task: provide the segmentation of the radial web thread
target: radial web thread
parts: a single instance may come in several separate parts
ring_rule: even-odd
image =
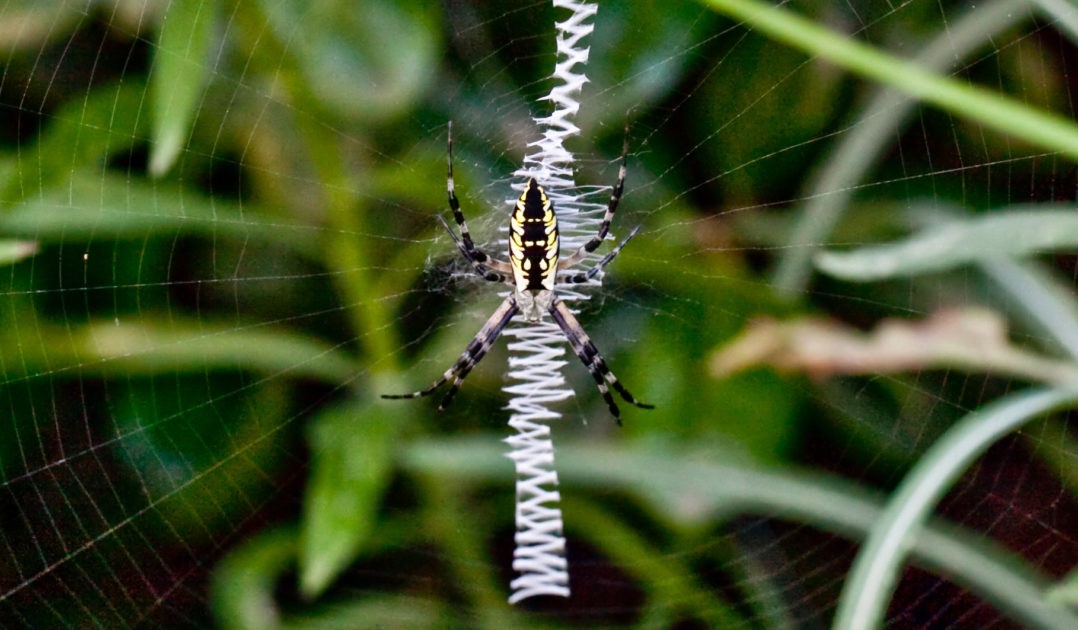
[[[531,323],[518,320],[504,333],[511,338],[508,378],[517,382],[504,388],[512,397],[508,405],[511,415],[509,423],[518,433],[506,439],[516,471],[516,530],[513,569],[520,575],[512,581],[510,604],[538,595],[569,596],[568,565],[550,427],[548,422],[561,416],[549,406],[572,397],[560,370],[566,365],[564,337],[557,325],[550,321]],[[573,155],[562,145],[565,139],[580,132],[571,119],[579,109],[577,98],[588,78],[579,67],[587,64],[589,48],[584,42],[594,27],[592,19],[599,8],[593,3],[568,0],[553,0],[554,8],[571,10],[570,18],[555,24],[557,46],[553,88],[543,100],[553,103],[553,113],[535,120],[543,138],[531,143],[523,167],[514,174],[523,181],[534,177],[546,190],[558,214],[563,251],[573,251],[597,230],[604,208],[602,204],[589,201],[576,187],[573,172]],[[588,299],[584,293],[559,289],[559,293],[565,301]]]

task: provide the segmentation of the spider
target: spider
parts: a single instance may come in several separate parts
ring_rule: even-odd
[[[562,330],[574,352],[588,370],[615,420],[621,425],[620,411],[609,391],[611,387],[627,402],[641,408],[652,409],[652,405],[637,401],[619,381],[571,311],[556,293],[557,285],[584,283],[598,275],[639,230],[639,226],[593,267],[584,272],[566,273],[568,269],[578,264],[599,247],[607,235],[623,189],[626,172],[627,136],[623,148],[618,178],[613,188],[603,220],[596,235],[571,255],[560,259],[558,222],[551,202],[543,188],[534,178],[529,179],[510,216],[509,263],[484,253],[474,245],[455,193],[452,163],[452,140],[450,123],[447,141],[447,186],[448,202],[460,232],[459,239],[442,216],[437,218],[478,275],[488,281],[513,285],[513,290],[491,315],[454,364],[428,388],[409,394],[381,396],[390,399],[403,399],[427,396],[452,379],[451,387],[439,404],[439,412],[448,406],[471,370],[480,362],[511,319],[520,312],[529,322],[539,322],[545,310]]]

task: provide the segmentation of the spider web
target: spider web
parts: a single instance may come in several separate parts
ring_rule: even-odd
[[[507,352],[499,341],[443,414],[433,401],[380,401],[378,395],[422,388],[451,364],[502,298],[471,274],[433,218],[446,213],[444,177],[447,121],[453,121],[457,193],[478,244],[496,251],[536,116],[548,115],[556,13],[549,3],[289,2],[11,2],[0,7],[0,49],[7,52],[0,88],[0,273],[5,279],[0,371],[0,627],[518,626],[522,625],[824,627],[834,620],[861,544],[907,477],[964,418],[1042,387],[1073,385],[1076,259],[1071,212],[1078,184],[1073,158],[862,79],[701,4],[600,2],[574,139],[575,179],[586,199],[604,204],[629,124],[629,177],[613,232],[644,225],[582,309],[580,320],[622,382],[657,410],[623,409],[624,428],[615,426],[586,371],[567,353],[565,417],[553,427],[572,596],[507,605],[513,553],[513,470],[505,456]],[[992,444],[948,487],[886,599],[885,625],[897,627],[1053,626],[1077,600],[1067,576],[1078,561],[1078,445],[1065,413],[1041,414]],[[912,0],[901,3],[783,3],[780,8],[895,55],[1073,120],[1077,29],[1072,6],[1051,1],[967,3]],[[921,232],[960,235],[929,268],[868,278],[865,247]],[[897,260],[927,260],[925,240]],[[1001,227],[973,223],[1023,213]]]

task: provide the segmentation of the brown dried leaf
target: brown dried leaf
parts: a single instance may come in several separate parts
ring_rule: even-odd
[[[782,372],[803,372],[815,378],[843,375],[882,374],[930,369],[955,369],[973,373],[987,373],[1055,384],[1078,385],[1078,365],[1038,354],[1012,344],[1008,339],[1004,320],[995,311],[974,307],[942,310],[921,321],[885,319],[869,334],[827,318],[808,317],[782,322],[767,318],[752,322],[741,334],[711,357],[711,371],[714,376],[722,377],[757,366],[770,366]]]

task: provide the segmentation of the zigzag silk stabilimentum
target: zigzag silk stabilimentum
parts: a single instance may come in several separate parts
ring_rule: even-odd
[[[513,569],[520,575],[511,582],[510,604],[538,595],[570,596],[558,483],[549,421],[561,417],[550,405],[573,396],[561,373],[566,349],[564,334],[553,321],[530,323],[519,318],[503,333],[515,339],[510,343],[509,378],[516,382],[503,389],[512,395],[508,407],[512,413],[508,424],[518,432],[505,440],[512,448],[508,456],[516,463],[516,530]],[[557,211],[563,251],[573,251],[595,233],[604,211],[603,204],[586,201],[576,187],[573,175],[573,155],[562,145],[565,139],[580,132],[571,119],[579,109],[578,95],[588,79],[579,67],[587,64],[589,48],[584,42],[594,27],[591,21],[599,8],[594,3],[553,0],[554,9],[570,9],[571,17],[556,24],[557,57],[553,75],[554,86],[544,99],[553,103],[553,113],[535,121],[543,137],[531,144],[522,168],[515,173],[522,183],[533,177],[543,186]],[[587,299],[585,294],[559,288],[559,296],[568,301]]]

